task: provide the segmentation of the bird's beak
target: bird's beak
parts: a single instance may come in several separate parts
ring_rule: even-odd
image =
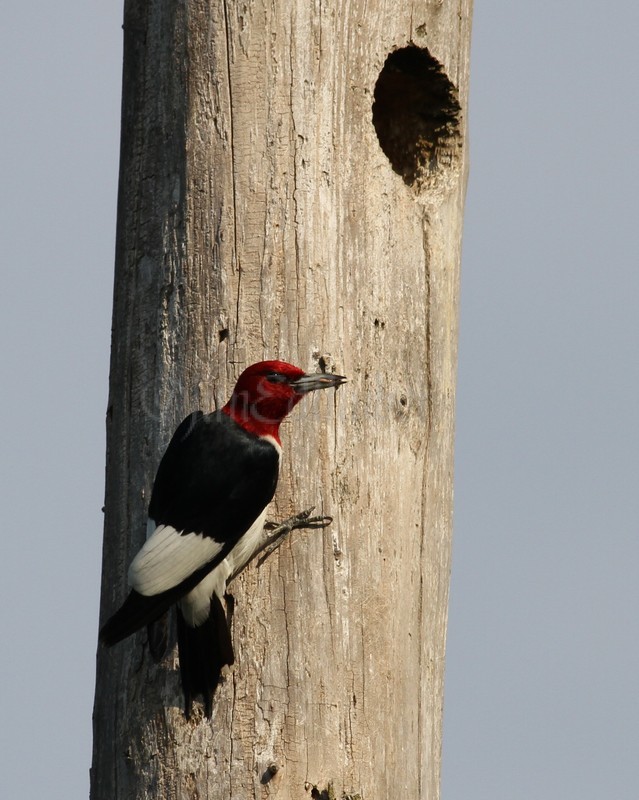
[[[335,388],[344,383],[347,379],[342,376],[329,373],[316,373],[314,374],[306,374],[292,382],[290,384],[298,394],[305,394],[316,390],[335,387]]]

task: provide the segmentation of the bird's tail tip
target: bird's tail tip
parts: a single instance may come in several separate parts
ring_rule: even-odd
[[[202,695],[204,710],[204,716],[208,718],[212,717],[213,697],[221,679],[223,667],[234,664],[234,656],[229,626],[222,602],[214,592],[211,601],[211,611],[205,622],[196,628],[187,624],[181,611],[178,606],[178,640],[180,671],[184,697],[185,715],[188,720],[191,716],[192,704],[197,696]]]

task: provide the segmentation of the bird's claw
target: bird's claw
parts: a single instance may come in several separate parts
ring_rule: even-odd
[[[283,542],[293,530],[305,528],[316,529],[322,529],[333,523],[333,517],[328,515],[311,516],[315,507],[311,507],[279,523],[267,522],[263,525],[262,540],[255,549],[250,559],[237,571],[230,577],[229,582],[238,576],[244,569],[251,562],[258,556],[257,567],[261,565]]]
[[[326,527],[332,523],[333,517],[328,515],[316,516],[310,516],[315,507],[311,507],[279,523],[268,521],[264,524],[264,529],[273,532],[269,535],[269,539],[291,532],[293,530],[301,528],[322,528]]]
[[[333,517],[327,515],[311,516],[315,507],[311,507],[277,524],[275,523],[265,523],[264,529],[270,531],[267,535],[267,539],[262,548],[258,551],[262,553],[256,565],[260,566],[281,544],[284,540],[293,530],[305,528],[314,529],[323,529],[332,523]]]

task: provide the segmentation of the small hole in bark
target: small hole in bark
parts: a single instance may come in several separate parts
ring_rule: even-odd
[[[279,770],[279,766],[275,763],[271,763],[264,772],[261,779],[261,783],[265,784],[269,783]]]
[[[372,112],[374,124],[380,145],[394,169],[408,185],[427,190],[441,188],[458,174],[461,147],[460,108],[457,90],[444,71],[443,67],[426,49],[411,45],[390,53],[378,78],[375,88]]]
[[[228,328],[224,328],[219,331],[219,341],[220,343],[227,339],[229,335],[229,330]]]

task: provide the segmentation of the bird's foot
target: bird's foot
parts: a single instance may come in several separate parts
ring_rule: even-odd
[[[280,523],[267,522],[264,526],[265,541],[256,552],[255,555],[262,553],[258,561],[258,567],[279,547],[293,530],[306,528],[311,529],[323,529],[332,523],[333,518],[327,515],[319,516],[311,516],[314,506],[293,516]]]
[[[331,524],[334,519],[330,516],[311,516],[314,506],[291,517],[280,523],[266,522],[263,528],[260,539],[251,556],[228,580],[227,585],[234,579],[259,555],[260,557],[257,563],[258,567],[281,545],[292,531],[300,528],[322,529]]]

